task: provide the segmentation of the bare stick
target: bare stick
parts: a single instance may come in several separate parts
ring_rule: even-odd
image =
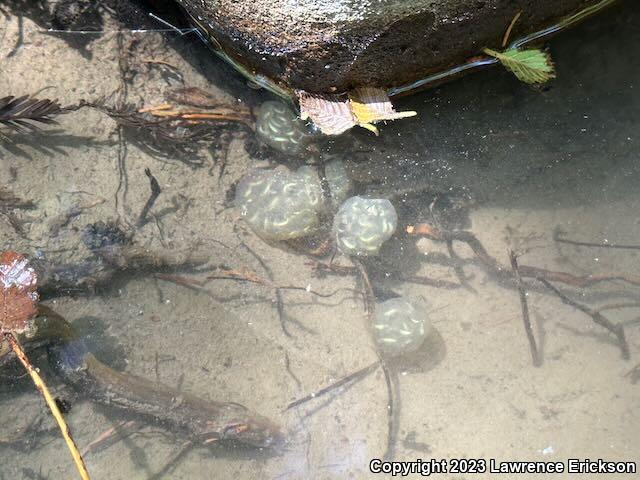
[[[361,277],[364,289],[363,296],[365,311],[369,316],[373,315],[375,307],[375,296],[373,288],[367,271],[363,263],[356,259],[352,258],[353,263],[355,264],[358,271]]]
[[[394,385],[392,379],[392,375],[388,368],[384,359],[380,353],[378,353],[379,359],[379,363],[382,369],[384,375],[387,392],[387,417],[388,421],[387,430],[387,446],[383,458],[385,461],[389,461],[393,459],[398,428],[395,415],[397,410],[395,406]],[[397,377],[395,377],[396,382],[397,384]]]
[[[516,23],[520,17],[523,11],[519,11],[514,17],[510,23],[503,37],[502,43],[502,47],[505,48],[507,45],[512,31]]]
[[[530,320],[528,305],[527,300],[527,295],[519,271],[516,254],[512,251],[509,251],[510,262],[516,279],[516,284],[519,294],[522,311],[522,316],[525,330],[529,344],[533,363],[534,366],[539,367],[541,364],[539,354],[537,347]]]
[[[580,241],[564,238],[564,233],[560,231],[556,231],[554,234],[554,239],[556,242],[568,244],[578,246],[582,246],[598,248],[625,249],[640,250],[640,245],[635,245],[619,244],[604,242],[603,243],[587,242]]]
[[[371,364],[358,370],[323,388],[317,391],[290,403],[285,409],[286,411],[296,407],[309,401],[320,397],[340,387],[353,381],[360,380],[364,378],[377,369],[380,364],[380,361],[376,361]]]
[[[441,231],[427,224],[418,224],[405,227],[409,235],[418,235],[438,241],[454,240],[466,243],[472,250],[481,262],[493,272],[499,279],[513,281],[513,276],[512,272],[504,268],[497,260],[490,256],[482,244],[472,232],[462,230],[458,231]],[[559,282],[576,287],[584,287],[607,281],[621,281],[633,285],[640,286],[640,277],[617,272],[579,276],[564,272],[554,271],[526,265],[519,265],[519,271],[522,278],[543,278],[549,281]]]
[[[595,311],[600,312],[607,310],[621,309],[636,308],[640,307],[640,302],[633,302],[619,302],[602,305],[598,307]]]
[[[55,401],[44,382],[38,373],[33,367],[13,334],[9,332],[4,332],[4,337],[7,341],[19,360],[30,375],[36,387],[43,396],[46,402],[58,424],[67,445],[70,451],[80,476],[84,480],[90,480],[88,472],[75,443],[71,436],[70,431]]]
[[[520,274],[524,277],[536,278],[543,277],[548,280],[560,282],[577,287],[585,287],[593,285],[597,283],[608,281],[621,281],[636,286],[640,286],[640,277],[630,275],[622,273],[590,274],[592,275],[578,276],[563,272],[553,271],[536,267],[522,265],[520,268]]]
[[[537,278],[541,283],[554,293],[565,303],[583,312],[591,317],[594,322],[608,330],[616,336],[621,349],[623,358],[627,361],[630,357],[630,352],[628,344],[626,340],[624,329],[622,325],[618,325],[613,323],[605,317],[598,311],[594,310],[587,306],[576,302],[567,296],[544,278]]]
[[[81,453],[82,457],[86,457],[89,453],[93,453],[109,446],[133,434],[142,427],[139,422],[135,420],[124,420],[119,422],[114,426],[108,429],[102,433],[85,447]]]
[[[581,276],[577,276],[564,272],[553,271],[531,266],[519,265],[518,270],[520,277],[527,277],[536,279],[555,294],[565,303],[591,316],[593,321],[611,332],[617,337],[624,359],[628,359],[630,354],[623,326],[614,324],[598,311],[574,301],[549,282],[560,282],[577,287],[586,287],[599,282],[619,280],[635,285],[640,285],[640,278],[633,277],[625,274],[604,274]],[[441,231],[427,224],[418,224],[405,227],[409,235],[420,235],[438,241],[444,241],[451,239],[465,243],[471,248],[480,262],[494,274],[500,280],[512,283],[516,280],[514,272],[504,268],[496,259],[490,256],[482,244],[472,232],[466,231]]]

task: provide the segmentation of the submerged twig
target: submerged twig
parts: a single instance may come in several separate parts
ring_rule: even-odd
[[[571,286],[582,287],[605,281],[621,280],[634,285],[640,285],[640,279],[624,274],[607,274],[589,275],[580,277],[564,272],[558,272],[531,266],[519,265],[518,270],[520,277],[534,278],[558,296],[564,303],[568,304],[590,316],[594,322],[608,330],[616,336],[624,358],[628,359],[630,355],[629,348],[625,338],[624,327],[611,322],[598,311],[576,302],[568,297],[550,282],[561,282]],[[514,272],[505,268],[494,258],[490,256],[482,244],[471,231],[449,231],[439,230],[426,224],[420,224],[406,227],[407,234],[421,235],[437,241],[445,241],[450,239],[462,242],[468,245],[483,265],[487,268],[499,279],[514,284],[516,280]]]
[[[171,101],[183,105],[200,108],[207,108],[209,109],[221,106],[221,102],[209,93],[197,87],[185,87],[183,88],[178,88],[168,91],[166,96]]]
[[[520,300],[522,312],[522,316],[526,335],[529,343],[533,364],[533,365],[537,367],[541,365],[539,354],[536,343],[531,324],[527,300],[527,295],[520,274],[517,259],[515,252],[511,251],[509,253],[510,261],[515,278]]]
[[[482,244],[472,232],[463,230],[449,231],[439,230],[426,224],[419,224],[406,227],[407,233],[426,237],[438,241],[456,240],[467,244],[482,263],[491,269],[498,278],[505,280],[513,280],[513,273],[509,270],[504,268],[497,260],[490,256]],[[519,265],[519,272],[522,277],[535,278],[541,277],[547,280],[558,282],[577,287],[586,287],[600,282],[617,280],[634,285],[640,286],[640,277],[622,273],[609,273],[578,276],[565,272],[555,271],[527,265]]]
[[[100,450],[102,450],[131,435],[141,428],[140,422],[136,420],[122,420],[112,427],[103,432],[86,446],[81,453],[84,458],[90,453],[94,453]]]
[[[149,168],[145,168],[145,175],[149,178],[150,184],[151,193],[149,198],[145,204],[142,210],[136,223],[136,227],[140,228],[144,226],[148,221],[148,214],[161,192],[160,186],[156,178],[152,174]]]
[[[284,411],[286,411],[323,396],[340,387],[352,382],[359,381],[363,379],[377,369],[380,364],[379,360],[352,373],[347,375],[333,383],[288,404]]]
[[[623,326],[619,324],[615,324],[602,315],[599,311],[593,309],[585,305],[581,304],[570,298],[544,278],[537,278],[541,283],[560,298],[562,302],[571,306],[581,311],[591,317],[594,322],[603,327],[615,335],[622,353],[623,358],[627,361],[630,357],[630,350],[626,338]]]
[[[559,243],[563,243],[577,246],[581,246],[599,248],[622,249],[640,250],[640,245],[621,244],[611,243],[606,241],[601,243],[580,241],[569,239],[564,237],[564,232],[557,230],[554,233],[554,240]]]
[[[284,310],[284,303],[282,295],[282,291],[278,286],[273,284],[273,274],[270,268],[264,260],[250,247],[244,242],[240,243],[260,265],[264,270],[275,291],[276,307],[281,328],[286,337],[292,337],[292,336],[287,327],[287,322],[293,323],[301,329],[310,333],[316,333],[304,325],[300,322],[288,316]]]
[[[364,289],[363,296],[365,311],[369,316],[373,314],[374,311],[375,297],[374,291],[366,268],[363,263],[358,260],[352,259],[361,277]]]
[[[157,250],[151,251],[143,247],[134,245],[114,245],[93,250],[98,258],[89,258],[83,261],[71,264],[53,265],[42,262],[34,262],[40,278],[40,291],[45,292],[50,296],[58,295],[62,292],[93,292],[97,286],[108,285],[118,273],[127,272],[135,273],[146,272],[150,273],[201,266],[208,262],[209,257],[192,251]]]
[[[70,451],[78,472],[83,480],[89,480],[89,475],[81,455],[71,435],[70,430],[65,421],[53,397],[38,372],[34,369],[17,340],[11,332],[4,332],[3,337],[9,344],[18,359],[30,375],[33,382],[38,390],[42,395],[57,423],[61,431],[63,437]]]
[[[54,217],[48,222],[49,232],[52,237],[57,236],[62,228],[68,225],[71,220],[81,214],[85,211],[100,205],[106,201],[106,200],[102,198],[88,205],[81,205],[77,204],[73,206],[65,211]]]
[[[636,301],[631,301],[629,302],[618,302],[602,305],[598,307],[595,311],[600,312],[607,310],[621,309],[634,308],[640,308],[640,302]]]
[[[327,293],[317,292],[309,287],[305,287],[293,285],[279,285],[270,280],[267,280],[257,276],[252,272],[246,269],[236,270],[225,268],[221,268],[215,275],[211,275],[206,278],[209,280],[232,280],[257,284],[269,287],[278,290],[304,291],[312,295],[324,298],[329,298],[341,291],[348,291],[358,293],[357,290],[348,288],[339,288]]]
[[[393,459],[394,455],[396,437],[399,424],[396,420],[396,413],[399,409],[396,408],[396,401],[394,393],[394,386],[392,381],[392,374],[388,368],[382,355],[378,352],[379,359],[379,363],[382,369],[384,375],[387,392],[387,443],[385,452],[383,456],[384,460],[389,461]]]

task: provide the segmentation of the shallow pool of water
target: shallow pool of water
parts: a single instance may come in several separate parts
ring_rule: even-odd
[[[139,416],[139,409],[87,384],[73,390],[51,360],[60,358],[60,349],[34,349],[29,354],[57,396],[71,405],[66,417],[93,479],[170,478],[371,478],[370,460],[461,459],[567,462],[571,458],[639,462],[639,331],[640,138],[640,61],[634,51],[640,40],[640,7],[628,0],[554,39],[550,47],[559,77],[544,89],[529,88],[498,67],[395,102],[398,110],[417,110],[418,116],[383,125],[379,137],[361,129],[335,139],[313,138],[303,154],[283,154],[255,137],[251,112],[273,97],[250,88],[245,80],[212,55],[194,34],[130,33],[105,13],[98,35],[45,34],[47,23],[37,1],[19,11],[11,1],[0,21],[0,96],[36,94],[70,106],[85,100],[135,114],[137,109],[175,102],[176,89],[195,86],[207,93],[208,109],[224,107],[233,120],[198,132],[191,141],[139,129],[100,109],[84,108],[57,117],[58,122],[33,133],[1,129],[0,149],[0,246],[27,254],[41,274],[41,301],[73,325],[85,349],[114,370],[149,380],[131,385],[143,395],[162,390],[163,412]],[[256,167],[295,170],[304,165],[321,175],[325,165],[336,160],[342,162],[352,185],[349,194],[390,200],[398,215],[395,233],[374,256],[349,256],[336,250],[332,241],[333,206],[317,213],[311,240],[261,239],[233,200],[239,180]],[[74,466],[40,397],[16,365],[7,364],[1,390],[0,478],[74,478]],[[265,448],[224,441],[212,433],[195,436],[193,423],[180,426],[173,413],[187,407],[201,416],[215,402],[242,403],[249,411],[216,428],[230,438],[241,438],[254,415],[263,415],[280,428],[283,443],[265,441],[274,431],[262,431]],[[375,341],[417,333],[408,314],[379,336],[373,329],[376,306],[395,297],[408,298],[425,321],[424,342],[395,357]],[[535,366],[525,330],[519,285],[524,293],[539,359]],[[475,478],[479,475],[447,472],[437,478]],[[161,191],[148,209],[153,177]],[[510,261],[510,251],[516,253],[520,283]],[[190,394],[205,400],[192,407]],[[566,471],[555,478],[577,478]]]

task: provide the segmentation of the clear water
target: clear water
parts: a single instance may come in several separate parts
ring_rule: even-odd
[[[369,461],[387,454],[398,460],[470,458],[508,460],[565,461],[570,458],[640,461],[639,390],[633,370],[639,355],[638,286],[620,279],[635,280],[640,264],[637,250],[587,247],[558,242],[556,232],[583,242],[640,245],[639,78],[640,7],[630,0],[556,38],[550,46],[559,76],[548,89],[535,90],[518,83],[508,72],[492,69],[396,102],[398,110],[418,110],[418,117],[384,125],[378,138],[363,130],[316,146],[316,152],[295,160],[259,144],[246,128],[219,128],[210,141],[182,153],[156,148],[131,131],[119,142],[116,122],[98,111],[85,109],[59,117],[59,125],[46,126],[40,134],[10,134],[12,143],[0,142],[0,177],[3,187],[34,204],[34,208],[0,210],[0,246],[36,257],[46,265],[76,265],[93,255],[81,241],[86,224],[116,221],[147,254],[175,258],[189,254],[207,257],[204,267],[171,270],[162,277],[150,268],[120,272],[91,292],[48,291],[43,302],[73,323],[96,355],[112,367],[209,400],[240,403],[280,424],[287,441],[283,448],[260,450],[216,443],[188,448],[185,433],[145,423],[84,455],[93,479],[172,478],[370,478]],[[372,367],[368,376],[288,410],[287,405],[379,360],[362,294],[366,285],[355,262],[339,254],[332,262],[348,270],[318,274],[314,262],[330,263],[330,255],[317,259],[290,245],[265,242],[251,232],[232,202],[234,185],[253,167],[274,164],[298,165],[318,158],[344,160],[358,183],[353,193],[391,198],[399,213],[399,232],[376,259],[364,263],[377,302],[404,295],[423,304],[434,333],[419,352],[386,361],[389,388],[382,368]],[[63,105],[101,98],[147,106],[164,103],[166,90],[183,86],[199,86],[224,104],[255,108],[271,97],[247,87],[246,81],[210,54],[194,35],[110,33],[92,37],[44,34],[45,23],[34,1],[24,12],[22,44],[15,50],[19,37],[18,2],[8,2],[0,19],[0,96],[30,94],[59,99]],[[74,478],[76,472],[42,401],[18,368],[4,367],[1,391],[0,478]],[[508,276],[510,249],[519,254],[519,264],[578,276],[611,275],[619,278],[576,288],[555,278],[552,283],[575,302],[600,310],[610,321],[624,326],[632,359],[624,360],[615,337],[539,283],[525,278],[529,310],[543,365],[534,368],[523,326],[519,296]],[[31,354],[57,395],[71,402],[67,419],[81,450],[130,417],[71,393],[48,366],[46,352]],[[451,244],[402,234],[406,226],[419,223],[474,234],[503,270],[494,271],[462,241]],[[146,224],[135,227],[150,192],[147,167],[163,189]],[[263,284],[220,279],[221,266],[262,278]],[[101,28],[108,32],[122,28],[106,17]],[[447,473],[438,478],[479,478],[475,475]]]

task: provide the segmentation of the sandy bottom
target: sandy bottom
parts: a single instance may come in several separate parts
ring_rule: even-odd
[[[227,192],[251,167],[266,162],[252,158],[244,147],[249,134],[234,131],[222,175],[214,146],[202,150],[203,166],[194,169],[178,158],[160,158],[129,141],[125,163],[126,192],[120,188],[116,123],[96,111],[84,110],[61,117],[59,126],[47,127],[41,135],[18,135],[10,148],[0,143],[0,179],[15,193],[36,203],[36,209],[15,214],[28,222],[22,235],[0,214],[0,245],[57,262],[76,262],[90,255],[80,241],[83,226],[102,219],[133,225],[150,192],[144,169],[149,167],[162,186],[153,221],[134,231],[134,242],[150,249],[192,250],[210,256],[210,265],[223,264],[268,275],[247,246],[268,265],[274,282],[338,293],[325,299],[300,290],[282,293],[289,335],[283,333],[272,288],[213,279],[195,290],[144,274],[131,276],[91,296],[62,296],[45,302],[72,322],[98,319],[107,330],[100,335],[123,354],[110,360],[126,370],[210,399],[240,402],[280,423],[289,440],[283,451],[265,452],[221,447],[193,449],[177,460],[162,478],[181,479],[208,478],[369,478],[368,461],[385,453],[388,435],[388,393],[382,369],[355,384],[285,412],[287,404],[377,360],[376,349],[368,330],[358,275],[315,277],[307,256],[264,243],[250,231],[227,200]],[[371,175],[386,192],[405,190],[424,194],[426,208],[434,196],[464,191],[470,229],[505,268],[510,248],[520,253],[520,263],[581,275],[615,273],[635,275],[640,268],[638,251],[575,247],[553,241],[558,227],[575,239],[626,244],[640,244],[640,137],[640,59],[629,50],[639,43],[640,8],[633,1],[624,4],[556,39],[550,49],[558,67],[558,79],[546,91],[533,91],[498,68],[401,101],[398,108],[418,110],[418,118],[385,125],[378,139],[363,131],[320,149],[345,160],[360,160],[358,175]],[[639,360],[640,344],[638,308],[606,310],[608,319],[625,325],[632,360],[624,361],[614,338],[585,315],[542,289],[529,291],[528,301],[543,360],[541,368],[532,366],[516,289],[501,284],[477,261],[463,264],[468,287],[448,289],[389,280],[376,280],[381,289],[425,300],[439,337],[433,352],[417,369],[394,368],[395,460],[468,458],[475,459],[562,461],[572,458],[640,461],[640,389],[627,374]],[[25,17],[23,46],[9,58],[18,30],[17,17],[0,18],[0,94],[22,95],[37,92],[69,104],[111,95],[121,84],[118,58],[126,51],[131,70],[126,100],[139,106],[162,103],[164,90],[184,84],[205,89],[224,102],[257,105],[268,95],[248,89],[245,82],[191,37],[178,38],[147,34],[104,34],[79,51],[62,38],[39,33],[40,26]],[[85,457],[93,479],[153,479],[180,450],[185,438],[149,428]],[[62,441],[53,429],[1,448],[0,478],[75,478]],[[26,383],[2,389],[2,442],[16,429],[41,419],[41,431],[54,428],[37,396]],[[459,283],[453,268],[430,261],[447,255],[446,245],[422,238],[414,249],[389,253],[390,263],[413,269],[412,274]],[[120,414],[78,399],[67,417],[79,446],[87,445],[120,420]],[[593,307],[637,300],[638,287],[620,282],[606,282],[582,289],[557,284],[570,298]],[[52,237],[50,221],[74,206],[89,206]],[[446,473],[436,478],[492,478],[496,476]],[[465,245],[455,243],[456,252],[463,260],[475,257]],[[271,161],[291,162],[271,151]],[[350,265],[349,258],[337,257],[338,265]],[[184,276],[204,281],[207,273]]]

